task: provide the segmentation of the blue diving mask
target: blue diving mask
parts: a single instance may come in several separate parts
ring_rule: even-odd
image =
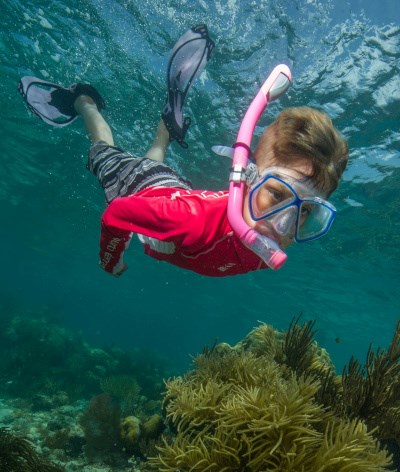
[[[265,228],[278,243],[282,240],[294,240],[298,242],[304,242],[316,239],[326,234],[331,226],[336,214],[336,209],[332,204],[320,197],[310,185],[303,180],[299,180],[285,173],[286,168],[276,167],[271,167],[264,170],[252,183],[249,194],[249,210],[251,218],[260,226]]]

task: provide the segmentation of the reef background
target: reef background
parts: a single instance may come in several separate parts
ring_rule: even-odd
[[[199,471],[262,471],[268,464],[268,470],[280,472],[300,467],[318,472],[379,472],[385,470],[399,470],[400,406],[400,320],[397,325],[390,346],[375,351],[369,350],[365,364],[352,357],[341,376],[337,376],[328,352],[314,341],[315,323],[293,319],[286,332],[278,332],[268,325],[260,324],[233,347],[224,342],[205,347],[202,353],[193,358],[192,369],[177,377],[163,359],[139,350],[128,353],[116,348],[92,346],[63,326],[51,312],[15,312],[2,319],[0,334],[0,472],[102,472]],[[388,447],[393,459],[381,446]]]
[[[396,0],[376,2],[344,1],[261,1],[233,0],[228,2],[176,1],[83,0],[77,8],[74,2],[0,0],[2,23],[0,29],[0,107],[1,111],[0,168],[0,205],[2,220],[0,243],[2,249],[1,318],[14,306],[40,311],[46,307],[60,316],[64,324],[96,346],[110,344],[127,350],[145,348],[167,358],[176,369],[186,370],[192,354],[218,339],[234,344],[260,320],[285,330],[293,316],[302,312],[305,319],[317,319],[317,341],[329,351],[339,372],[352,353],[362,360],[371,341],[374,346],[388,346],[399,313],[398,272],[400,249],[398,209],[400,205],[399,84],[400,14]],[[229,163],[210,152],[213,143],[232,144],[246,107],[271,69],[281,61],[291,66],[295,82],[287,95],[269,108],[260,121],[256,134],[285,106],[308,105],[319,107],[329,113],[348,139],[351,151],[350,162],[342,184],[331,200],[340,212],[328,236],[311,244],[290,248],[288,265],[279,272],[266,271],[235,278],[207,279],[145,257],[135,240],[126,255],[130,270],[118,280],[103,273],[97,266],[99,219],[105,202],[96,181],[85,169],[87,143],[79,122],[64,130],[51,129],[28,113],[15,87],[20,76],[29,74],[65,84],[86,80],[97,86],[107,101],[106,117],[113,127],[117,144],[135,153],[145,152],[164,101],[164,79],[168,53],[178,36],[194,23],[206,22],[217,46],[206,72],[194,86],[186,111],[193,121],[188,137],[189,149],[184,150],[173,144],[167,162],[193,181],[197,188],[226,189]]]

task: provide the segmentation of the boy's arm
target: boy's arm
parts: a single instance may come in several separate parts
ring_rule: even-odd
[[[109,228],[102,222],[100,241],[100,259],[99,263],[101,268],[107,272],[117,277],[119,277],[128,267],[123,260],[123,254],[128,247],[131,239],[132,233],[114,228]]]
[[[199,232],[201,232],[201,226],[198,219],[200,210],[197,206],[189,205],[184,202],[167,198],[130,196],[116,199],[107,207],[102,217],[102,224],[100,244],[100,266],[106,271],[116,276],[120,275],[127,267],[123,260],[123,255],[128,246],[133,233],[137,233],[164,241],[173,241],[179,244],[188,245],[194,244],[199,238]],[[193,224],[193,218],[197,220],[197,224]]]

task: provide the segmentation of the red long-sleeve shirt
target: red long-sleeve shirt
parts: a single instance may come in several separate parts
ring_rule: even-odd
[[[103,269],[112,274],[118,274],[124,266],[123,254],[130,241],[132,233],[136,233],[144,246],[146,254],[158,260],[165,261],[186,269],[208,276],[223,276],[240,274],[266,268],[266,264],[256,255],[241,243],[229,224],[227,217],[228,192],[224,191],[217,192],[196,190],[186,190],[177,188],[155,187],[144,190],[133,195],[119,198],[112,201],[103,214],[100,247],[100,264]]]

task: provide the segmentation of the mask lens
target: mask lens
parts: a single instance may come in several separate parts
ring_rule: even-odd
[[[263,219],[266,215],[271,214],[278,210],[287,206],[294,202],[296,198],[289,186],[288,186],[283,182],[273,176],[269,176],[252,190],[250,194],[250,205],[252,217],[256,220]]]
[[[298,232],[297,237],[299,241],[317,237],[325,233],[329,228],[333,220],[334,214],[330,208],[318,202],[308,201],[303,201],[299,208],[299,215]]]

